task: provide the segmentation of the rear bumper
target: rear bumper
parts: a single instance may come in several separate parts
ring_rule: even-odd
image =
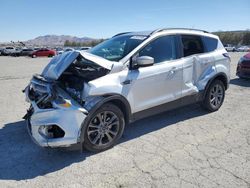
[[[237,72],[236,75],[241,78],[250,78],[250,73],[241,72]]]
[[[244,78],[250,78],[250,66],[246,68],[247,67],[242,67],[238,65],[236,73],[237,76]]]

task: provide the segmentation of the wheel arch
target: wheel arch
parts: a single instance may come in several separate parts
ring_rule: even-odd
[[[112,93],[101,96],[104,97],[100,100],[90,109],[88,114],[86,118],[83,122],[79,133],[79,137],[81,144],[84,140],[84,135],[82,134],[81,133],[85,131],[86,125],[86,123],[90,120],[92,116],[95,112],[98,109],[103,105],[107,103],[111,103],[115,105],[119,108],[120,108],[122,112],[124,115],[125,125],[129,123],[131,120],[132,115],[131,114],[131,108],[129,103],[125,97],[119,94],[115,94]]]
[[[206,94],[208,89],[212,82],[216,81],[214,80],[218,80],[222,81],[223,85],[225,86],[225,90],[227,90],[229,87],[229,81],[227,75],[224,73],[219,73],[215,75],[208,81],[208,82],[205,88],[205,90],[203,98],[204,98]]]
[[[131,118],[131,108],[129,103],[127,99],[123,96],[119,94],[109,94],[104,96],[105,97],[104,100],[103,100],[101,105],[105,104],[106,103],[112,103],[121,109],[122,113],[123,112],[126,124],[130,122]]]

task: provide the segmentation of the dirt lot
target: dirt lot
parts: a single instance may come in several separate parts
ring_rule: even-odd
[[[34,59],[22,57],[18,58],[10,57],[0,57],[0,103],[1,107],[0,114],[0,187],[131,187],[182,187],[186,188],[193,187],[246,187],[250,188],[250,81],[240,80],[234,76],[237,61],[244,53],[231,53],[232,60],[231,73],[231,83],[230,88],[227,92],[224,104],[218,112],[212,113],[206,113],[197,105],[187,107],[148,118],[134,123],[128,126],[120,143],[110,150],[96,154],[66,149],[44,149],[37,146],[32,142],[26,130],[25,124],[22,118],[28,105],[24,102],[24,96],[21,91],[27,84],[33,73],[39,73],[50,59],[46,58],[40,58]]]

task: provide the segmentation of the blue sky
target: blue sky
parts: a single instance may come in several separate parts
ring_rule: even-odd
[[[81,37],[85,36],[97,38],[106,38],[120,32],[129,31],[151,30],[163,27],[186,27],[202,29],[210,31],[250,29],[250,0],[165,0],[125,0],[121,1],[117,0],[56,0],[1,0],[0,5],[0,42],[15,40],[13,41],[31,39],[41,35],[52,34],[62,35],[60,34],[71,35]]]

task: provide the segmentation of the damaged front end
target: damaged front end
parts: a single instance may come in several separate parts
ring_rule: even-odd
[[[111,67],[106,60],[100,60],[92,55],[74,51],[76,52],[69,52],[55,57],[45,68],[41,75],[34,75],[29,84],[25,89],[26,101],[30,103],[31,105],[27,113],[24,117],[27,121],[28,125],[28,129],[34,141],[41,146],[46,147],[65,147],[80,142],[81,127],[88,114],[89,107],[92,101],[99,101],[98,97],[94,97],[88,96],[89,85],[88,82],[95,79],[103,76],[109,73]]]

